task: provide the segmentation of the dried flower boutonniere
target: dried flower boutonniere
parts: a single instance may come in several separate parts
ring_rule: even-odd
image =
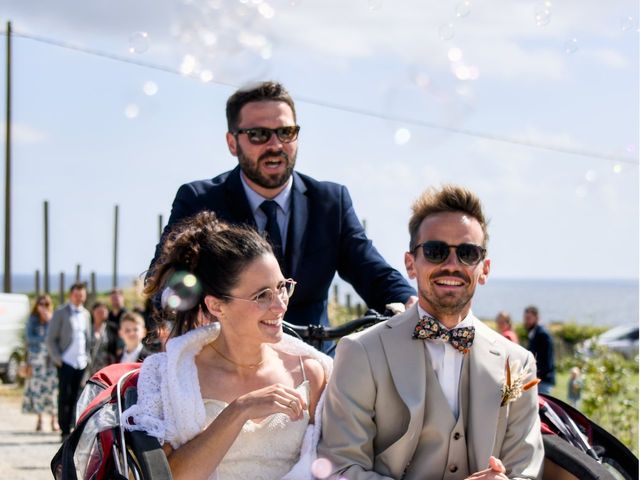
[[[541,380],[536,378],[528,382],[524,382],[529,373],[528,371],[524,370],[517,372],[517,367],[514,373],[510,367],[509,358],[507,358],[505,366],[505,372],[506,380],[504,384],[501,388],[502,398],[500,406],[504,406],[509,402],[517,400],[523,393],[538,384]]]

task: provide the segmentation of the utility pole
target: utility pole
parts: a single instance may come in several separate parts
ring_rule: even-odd
[[[49,295],[50,291],[50,286],[49,282],[50,278],[49,273],[49,207],[49,203],[45,199],[44,204],[44,267],[44,293]]]
[[[119,206],[115,204],[114,221],[114,234],[113,257],[113,267],[112,288],[116,288],[118,285],[117,259],[118,257],[118,235],[119,213]]]
[[[11,26],[11,22],[7,21],[6,46],[6,116],[5,123],[6,127],[5,146],[5,221],[4,244],[4,277],[3,286],[4,292],[10,293],[12,291],[11,272],[11,85],[11,39],[12,33]]]

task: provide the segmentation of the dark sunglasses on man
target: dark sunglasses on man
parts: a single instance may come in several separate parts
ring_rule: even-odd
[[[258,127],[243,129],[238,129],[234,134],[236,137],[240,134],[246,134],[250,143],[256,145],[261,145],[267,143],[271,138],[274,133],[281,142],[286,143],[291,143],[297,139],[300,128],[300,126],[286,126],[273,129],[265,127]]]
[[[440,264],[446,261],[450,254],[451,248],[455,249],[458,260],[463,264],[467,266],[474,266],[484,259],[486,254],[486,249],[478,245],[468,243],[464,243],[457,245],[450,245],[443,241],[431,240],[415,246],[413,250],[414,255],[419,248],[422,248],[423,254],[427,261],[434,264]]]

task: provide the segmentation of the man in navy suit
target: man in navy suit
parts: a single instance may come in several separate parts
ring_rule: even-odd
[[[366,236],[364,229],[355,213],[347,187],[331,182],[322,182],[294,171],[297,153],[298,131],[294,102],[283,86],[273,82],[264,82],[247,89],[240,89],[228,99],[226,110],[228,129],[226,140],[230,153],[238,158],[239,166],[212,179],[197,181],[182,185],[177,192],[163,237],[177,221],[203,210],[211,210],[226,222],[249,224],[266,234],[273,246],[284,275],[297,281],[296,292],[291,299],[285,319],[297,325],[327,324],[328,290],[336,272],[353,286],[369,307],[383,312],[386,304],[400,302],[410,307],[417,299],[415,291],[400,273],[388,265]],[[160,244],[156,250],[156,259],[159,254]]]
[[[555,383],[554,347],[552,338],[548,331],[539,323],[539,312],[536,306],[531,305],[525,308],[524,313],[524,324],[525,328],[528,332],[528,340],[529,338],[528,350],[533,353],[537,364],[537,374],[541,381],[538,385],[538,392],[550,395]]]

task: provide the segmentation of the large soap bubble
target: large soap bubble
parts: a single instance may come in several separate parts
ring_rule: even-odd
[[[191,309],[199,302],[202,291],[201,285],[196,276],[188,272],[176,272],[169,280],[166,287],[163,291],[161,297],[161,301],[163,308],[180,311],[185,311]]]

